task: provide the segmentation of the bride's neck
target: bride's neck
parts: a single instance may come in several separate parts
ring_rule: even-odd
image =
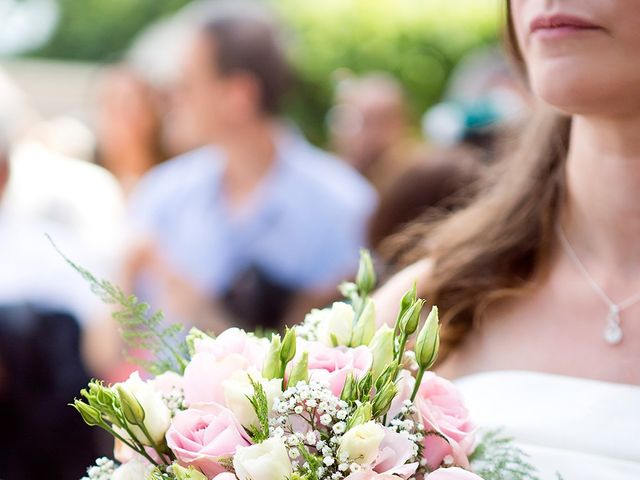
[[[608,119],[575,116],[572,123],[571,140],[567,161],[567,207],[564,213],[563,226],[576,247],[597,257],[602,261],[632,273],[629,269],[637,270],[640,265],[640,118]]]

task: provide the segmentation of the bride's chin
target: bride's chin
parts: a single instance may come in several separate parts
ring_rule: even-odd
[[[635,88],[630,88],[630,81],[620,81],[592,72],[588,74],[577,69],[572,72],[559,72],[549,71],[530,76],[530,85],[535,98],[567,115],[610,115],[628,113],[630,109],[637,111],[640,106],[640,96]]]

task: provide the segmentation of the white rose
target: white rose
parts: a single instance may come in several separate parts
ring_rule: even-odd
[[[284,480],[291,476],[292,472],[292,468],[286,448],[282,439],[278,437],[265,440],[264,442],[246,447],[238,447],[233,460],[233,465],[237,476],[239,480]]]
[[[153,469],[153,467],[150,463],[135,459],[122,465],[115,470],[111,476],[111,480],[138,480],[145,479]]]
[[[128,380],[118,385],[136,398],[144,410],[144,425],[154,442],[161,443],[170,425],[171,419],[171,415],[170,411],[163,401],[160,393],[149,383],[144,382],[137,371],[131,374]],[[151,443],[141,429],[137,426],[130,425],[130,429],[138,441],[146,445]]]
[[[252,397],[255,393],[251,380],[262,385],[264,391],[266,396],[269,412],[273,405],[274,399],[282,394],[281,385],[281,379],[266,380],[255,370],[247,371],[244,370],[236,372],[228,379],[223,382],[223,389],[226,406],[232,411],[242,426],[259,425],[259,420],[255,411],[248,397]]]
[[[329,310],[329,308],[317,311],[315,314],[320,316],[318,328],[318,336],[320,341],[328,346],[334,346],[334,338],[339,345],[349,346],[353,332],[353,324],[355,313],[351,305],[341,302],[335,302]]]
[[[368,465],[372,463],[378,455],[380,445],[385,435],[383,426],[372,421],[368,422],[354,427],[347,431],[340,441],[338,452],[338,457],[342,458],[342,454],[346,454],[351,462],[355,462],[362,465]]]

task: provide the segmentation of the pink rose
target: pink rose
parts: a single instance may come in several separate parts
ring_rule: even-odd
[[[426,433],[424,443],[424,456],[429,466],[432,470],[437,468],[442,464],[444,457],[451,456],[454,464],[465,468],[469,467],[468,456],[472,453],[475,443],[475,427],[469,418],[469,414],[457,389],[452,383],[438,376],[432,372],[426,372],[424,376],[416,398],[416,405],[424,423]]]
[[[250,446],[249,436],[237,421],[231,411],[219,405],[211,404],[201,404],[180,412],[176,414],[166,435],[167,444],[174,453],[180,464],[186,467],[191,466],[198,468],[209,478],[213,477],[226,471],[219,461],[232,457],[239,446]]]
[[[372,363],[372,356],[370,350],[365,346],[361,346],[354,348],[350,348],[342,346],[338,347],[329,347],[319,342],[306,342],[298,341],[302,351],[307,351],[309,355],[308,364],[309,375],[311,380],[327,383],[333,394],[339,396],[342,390],[349,372],[353,373],[357,379],[368,371]]]
[[[450,468],[441,468],[433,472],[426,477],[427,480],[483,480],[482,478],[467,470],[461,468],[455,467]]]
[[[378,455],[373,466],[373,471],[382,474],[396,475],[406,479],[414,474],[418,466],[418,462],[407,463],[411,457],[415,454],[414,447],[416,445],[405,436],[388,428],[385,428],[385,435],[380,445]]]
[[[153,388],[157,391],[164,395],[170,394],[175,390],[182,390],[184,386],[184,378],[176,373],[169,371],[164,373],[163,373],[148,382],[153,386]]]
[[[194,340],[194,344],[195,354],[204,352],[209,353],[219,360],[232,354],[239,354],[246,358],[251,366],[261,371],[264,362],[269,343],[265,338],[260,338],[247,334],[244,330],[237,328],[229,328],[215,338],[208,337]]]
[[[222,472],[214,477],[212,480],[237,480],[237,476],[232,473],[228,472]]]
[[[236,371],[247,369],[250,365],[246,357],[239,354],[231,354],[218,358],[214,354],[207,352],[202,352],[194,355],[191,361],[185,369],[183,386],[184,390],[185,402],[189,405],[200,403],[208,403],[212,402],[224,405],[225,401],[224,395],[223,382],[231,377]]]
[[[356,472],[350,474],[343,480],[400,480],[400,477],[396,476],[397,475],[383,473],[381,474],[369,469]]]

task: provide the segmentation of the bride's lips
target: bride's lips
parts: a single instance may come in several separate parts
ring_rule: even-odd
[[[543,15],[535,18],[530,25],[530,34],[537,37],[548,38],[554,38],[563,37],[580,33],[598,31],[602,31],[603,28],[587,20],[575,16],[559,14],[553,15]]]

